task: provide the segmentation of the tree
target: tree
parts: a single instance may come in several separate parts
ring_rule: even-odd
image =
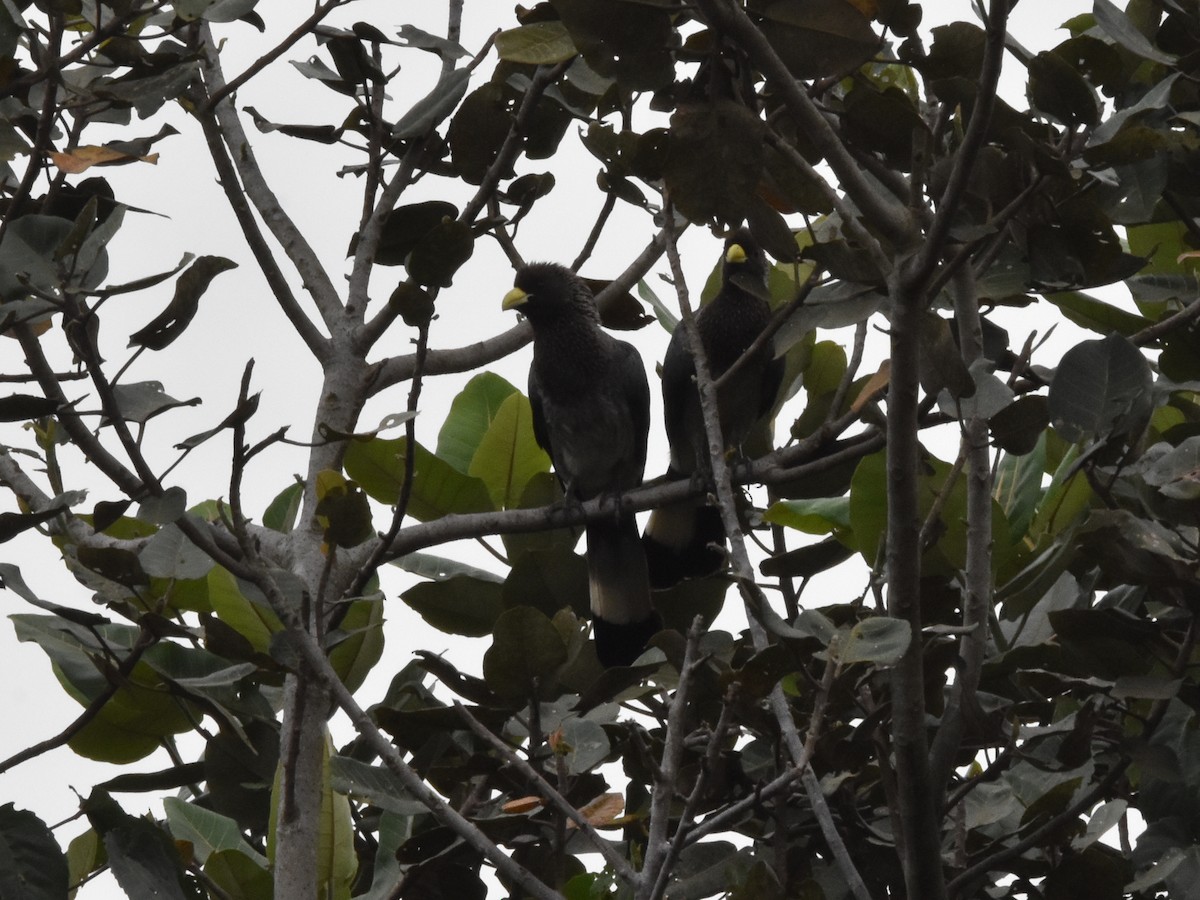
[[[1056,48],[1032,54],[1007,36],[1007,2],[923,35],[919,7],[906,1],[554,0],[524,10],[478,48],[461,44],[462,3],[450,2],[447,34],[334,19],[340,0],[321,3],[268,55],[231,77],[221,36],[264,25],[253,1],[65,2],[0,8],[6,174],[0,230],[0,326],[25,359],[0,410],[11,428],[0,453],[0,479],[14,503],[0,518],[4,539],[39,531],[95,604],[43,600],[11,561],[0,568],[5,589],[37,610],[11,616],[18,637],[39,644],[82,713],[56,737],[0,763],[3,772],[54,745],[130,767],[81,802],[91,828],[65,851],[34,811],[0,806],[0,894],[55,898],[107,865],[130,897],[482,896],[488,881],[518,896],[1184,896],[1200,871],[1195,599],[1200,362],[1195,275],[1199,9],[1194,0],[1096,2]],[[473,344],[431,343],[431,325],[474,315],[449,302],[485,242],[515,266],[531,253],[518,226],[545,214],[576,234],[581,268],[620,211],[633,212],[645,238],[595,290],[609,328],[692,327],[693,291],[679,251],[682,234],[746,223],[772,256],[773,341],[788,364],[775,422],[727,457],[704,365],[696,367],[712,446],[712,481],[650,482],[621,496],[564,504],[519,389],[486,368],[529,342],[525,324]],[[233,261],[206,251],[127,282],[108,275],[130,209],[99,168],[147,159],[163,140],[204,142],[251,263],[322,376],[304,437],[262,423],[253,361],[209,428],[193,434],[173,393],[198,389],[168,361]],[[587,637],[586,567],[574,544],[583,521],[714,493],[730,538],[728,571],[657,595],[666,628],[635,666],[601,670]],[[245,123],[264,133],[331,146],[362,197],[341,282],[279,201]],[[398,669],[384,697],[360,697],[364,676],[382,662],[381,617],[402,602],[434,627],[487,645],[474,670],[424,650]],[[343,103],[339,121],[282,123],[238,102],[238,91],[292,54],[311,88]],[[179,458],[228,442],[225,495],[199,502],[174,475]],[[592,222],[549,172],[577,141],[600,165]],[[430,378],[472,372],[438,429],[415,417]],[[300,444],[304,470],[257,516],[242,489],[273,476]],[[363,423],[368,402],[398,385],[408,390],[398,438]],[[173,282],[173,299],[142,327],[124,327],[120,300]],[[1093,331],[1055,360],[1039,356],[1046,322]],[[807,584],[833,569],[869,572],[862,588],[814,598]],[[492,537],[504,573],[471,565],[449,543]],[[125,812],[121,793],[170,790],[155,821]],[[1028,110],[996,95],[1002,62],[1025,77]],[[418,101],[402,66],[432,58],[437,76]],[[736,634],[707,628],[720,608],[742,605],[745,628]],[[385,563],[417,575],[399,597],[383,597]],[[159,355],[166,382],[131,381],[136,359]],[[660,299],[645,276],[664,260],[678,304]],[[328,723],[337,710],[349,715],[357,736],[335,748]],[[186,111],[185,128],[148,133],[165,106]],[[153,773],[136,765],[162,746],[173,764]],[[1111,303],[1087,291],[1120,283],[1131,302]],[[83,492],[97,476],[120,499],[92,501]],[[1037,333],[1009,340],[1033,310]]]

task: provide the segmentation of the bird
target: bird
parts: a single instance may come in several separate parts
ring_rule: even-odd
[[[716,382],[743,356],[767,326],[771,317],[767,286],[768,266],[766,255],[747,227],[738,228],[726,239],[719,292],[694,317],[711,378]],[[686,578],[715,574],[724,564],[725,531],[719,508],[698,499],[656,508],[651,514],[643,538],[653,590],[664,590]],[[670,448],[669,477],[710,477],[711,464],[695,373],[695,362],[685,343],[685,328],[678,324],[673,333],[661,369],[665,428]],[[773,342],[767,341],[745,360],[718,391],[717,408],[725,450],[738,450],[758,421],[771,410],[783,378],[784,360],[775,356]]]
[[[646,461],[650,416],[650,387],[640,353],[631,345],[603,331],[595,299],[585,282],[564,265],[543,262],[522,265],[515,273],[514,286],[502,299],[503,310],[520,310],[533,329],[533,358],[527,381],[535,440],[550,456],[567,499],[581,502],[603,495],[615,495],[641,485]],[[622,511],[615,516],[589,520],[585,526],[590,604],[597,657],[605,667],[629,665],[642,653],[649,638],[662,628],[652,602],[644,551],[634,513]]]

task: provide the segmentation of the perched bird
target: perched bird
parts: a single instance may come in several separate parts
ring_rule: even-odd
[[[642,360],[635,347],[602,331],[596,303],[587,285],[567,268],[556,264],[534,263],[518,269],[514,288],[503,298],[503,309],[519,309],[532,325],[534,349],[528,388],[536,440],[549,454],[568,498],[580,501],[633,488],[641,483],[646,459],[649,424],[649,388]],[[651,601],[645,556],[633,513],[621,513],[616,517],[588,521],[586,531],[590,600],[597,654],[604,666],[628,665],[642,652],[648,639],[662,627]]]
[[[711,378],[716,381],[742,357],[766,327],[771,316],[766,282],[768,270],[765,254],[746,228],[737,229],[726,242],[720,291],[695,317]],[[661,590],[685,578],[712,574],[723,565],[725,532],[718,507],[694,500],[655,509],[647,525],[644,540],[652,587]],[[664,420],[670,447],[669,477],[709,476],[711,467],[692,354],[685,348],[685,328],[679,324],[672,335],[662,366]],[[718,390],[718,414],[726,450],[739,448],[757,421],[771,409],[782,381],[784,360],[775,358],[773,342],[768,341],[739,367]]]

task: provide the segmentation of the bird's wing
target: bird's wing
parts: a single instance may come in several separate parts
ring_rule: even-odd
[[[759,414],[760,418],[770,412],[774,406],[782,383],[785,372],[786,363],[784,358],[772,356],[764,369],[761,384],[761,392]],[[768,347],[768,352],[774,352],[773,341]]]
[[[618,340],[615,345],[617,357],[615,369],[619,383],[618,387],[632,426],[634,439],[633,446],[635,456],[633,460],[639,473],[644,470],[647,453],[648,432],[650,425],[650,397],[648,380],[641,356],[631,344]]]
[[[679,456],[691,459],[692,455],[690,448],[693,438],[686,425],[686,410],[689,402],[696,394],[694,377],[695,370],[693,358],[684,348],[683,327],[681,322],[676,327],[668,346],[662,365],[662,388],[664,411],[664,426],[672,452],[672,458]]]
[[[528,388],[528,396],[531,404],[532,422],[535,439],[538,445],[553,459],[553,453],[544,409],[542,392],[536,376],[536,367],[531,366],[529,371]]]

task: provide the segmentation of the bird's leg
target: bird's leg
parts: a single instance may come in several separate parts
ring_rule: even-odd
[[[611,502],[613,504],[612,517],[614,522],[619,522],[623,503],[624,493],[623,489],[619,487],[613,487],[602,492],[599,496],[601,507]]]

